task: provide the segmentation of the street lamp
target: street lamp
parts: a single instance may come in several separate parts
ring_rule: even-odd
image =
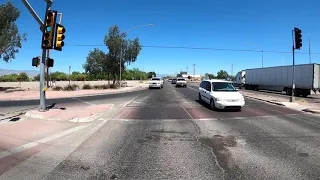
[[[122,61],[123,57],[122,59],[123,53],[122,51],[123,47],[123,38],[121,39],[120,50],[120,64],[119,62],[120,66],[119,65],[120,69],[119,78],[119,84],[121,89],[121,77]],[[127,30],[120,34],[122,35],[122,36],[126,33],[139,27],[146,26],[156,26],[153,24],[148,24],[144,25],[139,25],[131,28]]]
[[[251,44],[257,47],[262,53],[262,67],[263,69],[264,61],[264,53],[263,49],[261,49],[258,45],[251,43],[245,42],[245,44]]]

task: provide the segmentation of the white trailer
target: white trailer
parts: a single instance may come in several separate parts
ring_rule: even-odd
[[[266,90],[281,91],[285,91],[289,96],[292,91],[293,67],[292,65],[290,66],[284,66],[263,68],[251,69],[245,69],[244,81],[243,85],[246,89],[257,90]],[[295,96],[301,96],[306,97],[311,94],[311,89],[315,92],[320,90],[320,64],[304,64],[302,65],[295,65]]]

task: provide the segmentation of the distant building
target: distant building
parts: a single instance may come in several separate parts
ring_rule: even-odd
[[[190,75],[186,74],[182,74],[182,77],[188,79],[189,75],[191,78],[190,80],[194,81],[198,81],[201,80],[201,75],[192,75],[188,74]]]

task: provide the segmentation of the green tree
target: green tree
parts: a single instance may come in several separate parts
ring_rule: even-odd
[[[156,77],[156,74],[153,70],[152,72],[148,72],[147,74],[147,78],[148,78]]]
[[[57,71],[58,72],[54,72],[50,74],[52,80],[61,81],[69,80],[68,79],[68,75],[66,73]]]
[[[84,81],[86,79],[86,75],[79,72],[74,71],[70,76],[70,80],[75,81]]]
[[[19,77],[17,74],[6,74],[8,75],[3,75],[0,79],[2,82],[17,82]]]
[[[35,82],[36,81],[40,81],[40,74],[37,75],[33,77],[35,78],[33,78]]]
[[[217,74],[217,78],[220,79],[225,79],[230,76],[228,74],[226,71],[222,70],[220,70]]]
[[[209,79],[215,79],[216,78],[214,74],[207,74]]]
[[[19,80],[23,82],[28,81],[30,81],[29,76],[26,74],[28,73],[22,72],[18,75]]]
[[[109,52],[107,55],[109,59],[108,62],[108,71],[112,77],[113,79],[113,84],[115,84],[116,79],[119,75],[120,67],[120,52],[122,48],[121,70],[124,71],[125,69],[125,64],[130,64],[136,61],[139,54],[141,50],[141,46],[138,38],[133,39],[135,40],[126,39],[126,33],[120,33],[119,27],[115,25],[109,28],[108,33],[105,37],[104,42],[107,47]]]
[[[0,5],[0,55],[0,59],[2,58],[5,62],[9,62],[11,59],[15,59],[15,54],[19,52],[19,50],[22,46],[21,42],[26,40],[26,34],[20,35],[16,23],[16,21],[20,15],[20,11],[15,7],[14,7],[10,1],[8,3]]]
[[[134,77],[131,71],[132,70],[125,70],[122,74],[122,79],[127,80],[132,80]]]
[[[93,77],[97,78],[97,76],[102,74],[103,72],[103,61],[106,60],[106,55],[103,51],[96,48],[94,50],[89,52],[89,54],[86,59],[86,62],[83,66],[85,73],[90,73],[88,74],[95,76]]]

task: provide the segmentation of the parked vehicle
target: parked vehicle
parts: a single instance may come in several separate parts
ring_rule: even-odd
[[[155,77],[153,78],[151,78],[149,84],[149,89],[154,88],[161,88],[159,89],[163,88],[163,80],[161,78]]]
[[[186,79],[182,78],[177,78],[176,85],[176,87],[187,87],[187,83]]]
[[[239,93],[237,89],[233,86],[231,82],[222,80],[203,80],[200,85],[199,88],[199,101],[201,101],[205,102],[209,104],[211,109],[219,108],[220,109],[236,109],[241,110],[242,107],[244,107],[245,103],[244,97]]]
[[[273,67],[252,69],[247,69],[243,71],[238,72],[236,76],[236,83],[239,84],[246,89],[253,90],[261,90],[284,91],[287,95],[291,95],[292,91],[293,77],[293,66],[281,66],[277,67]],[[302,65],[295,65],[295,96],[301,96],[306,97],[311,94],[312,89],[315,93],[320,90],[320,64],[304,64]]]

